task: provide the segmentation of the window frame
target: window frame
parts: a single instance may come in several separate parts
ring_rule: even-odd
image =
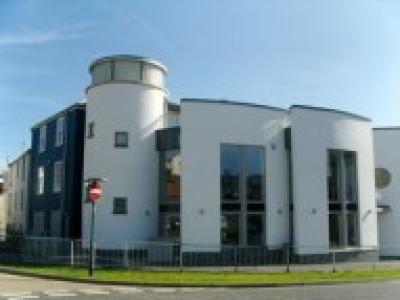
[[[46,151],[47,145],[47,124],[43,125],[39,128],[39,142],[38,153],[42,153]]]
[[[87,133],[86,137],[89,139],[94,138],[95,136],[95,123],[96,122],[92,121],[87,124]]]
[[[55,161],[53,165],[53,193],[60,193],[62,190],[63,181],[64,177],[64,162],[61,160],[57,161]]]
[[[114,148],[118,148],[118,149],[122,148],[122,149],[130,147],[129,146],[129,132],[127,131],[115,131],[114,134]],[[120,141],[118,141],[118,136],[121,135],[122,135],[126,137],[126,143],[120,143]]]
[[[64,144],[65,134],[65,118],[64,116],[60,116],[56,121],[56,128],[55,143],[55,147],[58,147],[63,145]]]
[[[37,169],[37,180],[36,191],[36,195],[40,196],[44,194],[45,186],[45,170],[44,166],[39,166]]]
[[[113,197],[113,201],[112,212],[113,215],[128,215],[128,199],[127,197],[123,197],[117,196],[119,197]],[[116,206],[118,200],[124,200],[124,209],[120,211],[117,210],[117,204]]]

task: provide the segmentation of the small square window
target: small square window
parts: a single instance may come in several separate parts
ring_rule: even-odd
[[[87,130],[87,138],[93,138],[95,134],[95,124],[94,122],[90,122],[88,125]]]
[[[128,132],[124,132],[120,131],[119,132],[115,132],[115,136],[114,143],[115,148],[127,148],[128,146]]]
[[[115,197],[113,200],[113,214],[118,215],[123,215],[127,214],[127,198],[123,197]]]

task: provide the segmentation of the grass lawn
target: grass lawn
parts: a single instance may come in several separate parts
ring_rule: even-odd
[[[366,269],[339,271],[335,273],[320,271],[300,271],[289,273],[256,273],[234,272],[217,272],[195,271],[158,271],[111,269],[95,270],[94,279],[102,281],[116,281],[147,284],[171,284],[194,285],[216,285],[267,284],[313,283],[318,282],[354,281],[400,279],[400,269],[380,269],[376,270]],[[54,266],[13,266],[7,265],[6,267],[16,270],[45,275],[53,275],[71,278],[88,279],[87,270],[83,268],[78,268]]]

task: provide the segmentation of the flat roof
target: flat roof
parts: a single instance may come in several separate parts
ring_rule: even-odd
[[[86,107],[86,103],[84,102],[78,102],[80,103],[75,103],[71,105],[48,117],[42,120],[31,127],[32,130],[42,126],[43,125],[57,118],[62,115],[66,112],[70,110],[77,109],[81,109]]]
[[[382,127],[374,127],[373,130],[400,130],[400,126],[384,126]]]
[[[116,55],[112,55],[101,57],[93,61],[89,66],[89,73],[91,73],[92,69],[97,65],[105,62],[116,61],[133,61],[138,62],[136,61],[148,63],[156,66],[163,70],[165,72],[167,72],[167,68],[165,65],[158,61],[154,59],[148,57],[135,55],[123,54],[118,54]]]
[[[361,120],[370,122],[372,120],[371,119],[364,116],[349,112],[341,110],[329,108],[315,106],[307,105],[300,105],[294,104],[296,105],[291,105],[289,109],[307,109],[320,111],[325,112],[330,112],[342,114],[355,118],[357,118]]]
[[[8,163],[8,166],[10,166],[14,164],[14,163],[18,161],[22,158],[29,154],[31,151],[31,149],[28,149],[26,150],[17,156],[18,157],[12,160],[12,161]]]
[[[243,106],[260,108],[274,110],[283,112],[287,112],[287,110],[286,109],[272,106],[259,104],[248,102],[243,102],[224,99],[214,99],[194,98],[185,98],[180,100],[182,101],[180,102],[193,102],[200,103],[215,104],[232,105],[236,105]]]

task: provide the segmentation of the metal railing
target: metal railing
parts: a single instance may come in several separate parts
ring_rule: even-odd
[[[116,268],[139,269],[149,268],[160,269],[206,269],[211,271],[224,269],[254,271],[261,270],[282,272],[289,272],[293,270],[308,270],[312,269],[336,271],[341,269],[389,267],[400,267],[400,248],[394,248],[379,249],[372,247],[341,249],[331,249],[319,246],[295,247],[284,245],[275,247],[257,246],[236,246],[202,245],[147,241],[148,242],[118,242],[96,241],[95,248],[95,264],[97,268]],[[8,236],[4,239],[0,239],[0,264],[13,264],[17,263],[32,264],[43,264],[86,267],[89,262],[89,242],[85,240],[74,240],[55,238]],[[383,258],[379,253],[393,253],[389,256]]]

